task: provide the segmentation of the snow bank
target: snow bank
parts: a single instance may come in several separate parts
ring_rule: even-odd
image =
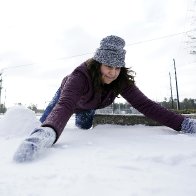
[[[25,136],[29,134],[34,128],[40,125],[40,123],[38,119],[36,117],[35,113],[31,110],[23,106],[16,106],[9,108],[7,112],[5,114],[0,120],[0,136],[12,137],[19,136]]]
[[[175,196],[196,196],[196,139],[195,135],[180,134],[164,126],[158,127],[152,127],[140,125],[131,126],[109,125],[101,125],[89,130],[81,130],[74,127],[74,116],[68,123],[57,143],[36,160],[30,163],[18,164],[12,161],[13,155],[17,148],[24,138],[22,137],[38,123],[34,113],[23,107],[14,107],[1,120],[0,127],[2,135],[0,135],[0,196],[41,196],[45,195],[50,196],[58,195],[75,196]],[[18,137],[6,137],[11,134]]]

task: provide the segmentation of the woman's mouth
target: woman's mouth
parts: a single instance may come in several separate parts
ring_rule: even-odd
[[[115,80],[115,77],[111,77],[105,76],[107,79],[111,80]]]

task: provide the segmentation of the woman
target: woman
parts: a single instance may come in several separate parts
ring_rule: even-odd
[[[124,50],[125,42],[121,37],[111,35],[103,38],[98,49],[97,49],[93,58],[86,61],[76,68],[70,75],[65,77],[62,82],[61,87],[59,88],[52,101],[46,109],[40,120],[42,123],[41,127],[35,129],[32,133],[19,147],[14,156],[14,160],[18,162],[23,162],[32,160],[36,158],[38,154],[46,148],[51,147],[59,138],[67,122],[74,112],[76,115],[76,126],[83,129],[89,129],[92,125],[93,118],[96,109],[103,108],[111,104],[119,94],[135,108],[146,116],[156,121],[177,131],[181,131],[185,133],[196,133],[196,121],[177,114],[164,108],[146,97],[136,86],[134,80],[133,71],[132,71],[125,67],[125,55],[126,51]]]

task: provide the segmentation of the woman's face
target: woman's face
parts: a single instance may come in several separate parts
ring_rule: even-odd
[[[104,84],[109,84],[115,80],[116,80],[120,73],[121,69],[120,67],[113,67],[103,64],[101,66],[102,82]]]

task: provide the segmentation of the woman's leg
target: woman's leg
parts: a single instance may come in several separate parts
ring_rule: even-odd
[[[95,114],[95,110],[86,110],[84,111],[78,112],[74,115],[76,115],[75,118],[75,125],[80,128],[83,129],[90,129],[92,126],[93,119]]]

